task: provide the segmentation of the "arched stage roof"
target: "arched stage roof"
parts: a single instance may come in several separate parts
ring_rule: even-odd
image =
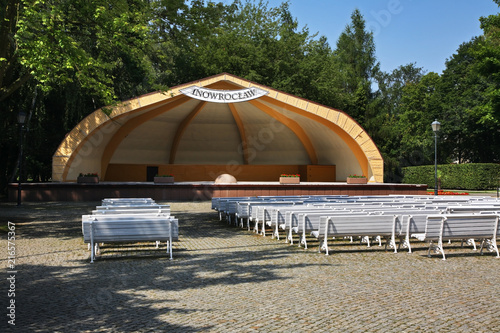
[[[102,180],[117,181],[146,181],[146,167],[155,166],[160,173],[175,173],[176,180],[214,180],[219,173],[231,173],[239,180],[267,180],[272,172],[300,171],[311,174],[310,179],[317,179],[311,175],[322,167],[331,167],[327,178],[334,181],[344,181],[349,174],[365,174],[371,182],[383,183],[383,159],[375,144],[366,132],[358,123],[345,113],[226,73],[175,87],[167,92],[157,92],[137,97],[113,107],[109,116],[100,110],[95,111],[80,122],[63,140],[53,157],[52,181],[75,181],[79,173],[98,173]],[[260,97],[239,102],[227,100],[223,103],[201,100],[188,96],[180,91],[193,86],[223,91],[219,95],[227,94],[230,100],[232,91],[250,88],[262,89],[267,93]]]

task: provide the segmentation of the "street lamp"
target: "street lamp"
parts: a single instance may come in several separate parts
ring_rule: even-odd
[[[24,127],[26,119],[26,114],[24,111],[20,111],[17,116],[17,119],[19,127],[19,145],[20,149],[19,162],[19,169],[18,188],[18,192],[17,205],[20,206],[21,204],[21,187],[23,171],[23,137]]]
[[[436,197],[438,194],[438,190],[437,171],[437,135],[440,129],[441,123],[437,121],[437,118],[431,125],[434,133],[435,141],[435,184],[434,193]]]

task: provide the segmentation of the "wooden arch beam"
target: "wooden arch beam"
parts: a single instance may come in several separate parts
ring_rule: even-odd
[[[198,104],[191,112],[188,116],[184,118],[178,127],[174,138],[170,152],[170,156],[169,161],[170,164],[174,164],[179,144],[183,134],[189,125],[198,114],[205,106],[208,103],[203,101]]]
[[[347,131],[329,119],[317,115],[303,110],[299,108],[271,98],[266,95],[263,100],[284,109],[298,114],[306,117],[322,124],[328,127],[335,133],[346,143],[353,153],[361,168],[364,175],[369,175],[369,162],[367,157],[361,146],[356,141]]]
[[[252,100],[248,102],[275,119],[280,122],[294,132],[303,145],[309,157],[310,161],[312,165],[318,165],[318,160],[317,155],[314,147],[309,137],[302,127],[295,121],[287,117],[270,107],[257,100]]]
[[[101,163],[101,170],[103,179],[105,179],[106,174],[109,163],[116,150],[123,140],[135,129],[139,126],[146,122],[185,103],[191,99],[186,96],[178,99],[168,104],[136,117],[129,120],[123,125],[120,128],[113,136],[112,138],[105,148],[102,156]]]
[[[247,165],[249,160],[248,155],[248,148],[247,137],[245,131],[244,125],[240,117],[234,104],[230,103],[231,104],[228,104],[234,119],[237,125],[239,132],[241,140],[243,159],[245,165]]]
[[[261,100],[276,106],[308,118],[320,123],[328,127],[342,139],[346,143],[353,153],[362,170],[363,174],[368,175],[370,167],[373,167],[367,156],[367,152],[358,141],[358,136],[352,136],[351,131],[343,127],[330,117],[321,116],[271,97],[269,96],[264,96],[255,101]],[[242,85],[229,81],[220,81],[210,85],[214,88],[225,89],[232,89],[241,88]],[[379,181],[383,182],[383,175],[378,175],[380,179]],[[344,112],[334,110],[340,114]],[[358,125],[358,129],[363,129]],[[350,120],[350,117],[346,115]]]

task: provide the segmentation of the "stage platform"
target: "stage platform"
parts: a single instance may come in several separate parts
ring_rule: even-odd
[[[68,201],[99,201],[104,198],[123,197],[145,197],[152,198],[157,201],[203,201],[210,200],[214,197],[267,196],[310,195],[387,195],[391,194],[422,195],[427,195],[427,184],[420,184],[373,183],[365,184],[350,184],[339,182],[302,182],[298,184],[279,184],[279,182],[239,182],[235,184],[214,184],[214,182],[177,182],[173,184],[157,184],[150,182],[102,182],[95,184],[87,184],[56,182],[49,183],[21,183],[21,197],[23,202]],[[8,185],[8,201],[13,202],[17,201],[18,189],[18,183],[13,183]]]

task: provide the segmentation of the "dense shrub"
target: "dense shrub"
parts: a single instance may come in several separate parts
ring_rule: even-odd
[[[494,189],[499,186],[500,178],[500,164],[482,163],[472,163],[468,164],[460,164],[438,165],[438,182],[441,181],[441,188],[452,189],[482,190],[490,189]],[[427,184],[429,188],[435,188],[434,165],[426,165],[424,166],[413,166],[403,168],[403,183],[416,184]]]

